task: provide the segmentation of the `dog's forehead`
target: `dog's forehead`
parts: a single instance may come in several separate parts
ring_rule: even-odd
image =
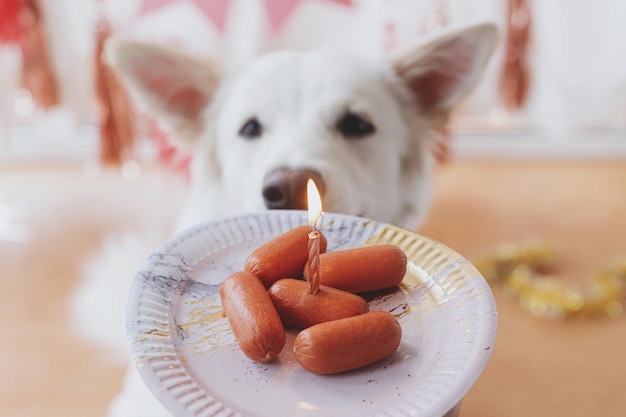
[[[380,81],[389,77],[391,73],[390,67],[385,61],[370,59],[331,49],[316,49],[307,51],[284,51],[272,53],[259,58],[237,76],[237,83],[240,88],[244,88],[251,92],[262,90],[271,90],[279,94],[281,90],[293,91],[298,90],[302,93],[308,91],[314,94],[326,88],[336,88],[341,85],[346,90],[359,90],[371,85],[380,85]]]

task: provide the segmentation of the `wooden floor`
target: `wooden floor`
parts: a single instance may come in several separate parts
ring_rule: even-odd
[[[574,285],[588,285],[592,275],[600,267],[615,256],[626,256],[626,161],[600,162],[535,163],[477,162],[455,163],[443,168],[439,173],[434,206],[428,223],[420,232],[445,243],[471,260],[502,242],[526,240],[537,237],[547,239],[557,247],[559,258],[556,270],[559,278]],[[517,301],[496,287],[494,292],[499,312],[499,324],[495,350],[485,371],[463,403],[462,417],[516,416],[623,416],[626,408],[626,317],[582,322],[556,322],[534,318],[521,309]]]
[[[8,417],[55,416],[72,417],[103,416],[107,404],[120,386],[124,369],[109,360],[105,351],[84,341],[73,332],[68,317],[68,297],[79,281],[81,264],[97,247],[104,233],[140,222],[170,222],[184,193],[184,183],[151,169],[136,180],[125,180],[115,173],[88,174],[80,166],[47,164],[3,165],[0,170],[0,312],[5,328],[0,344],[0,415]],[[560,258],[556,269],[561,280],[584,286],[596,269],[615,255],[626,256],[626,161],[556,162],[508,162],[454,161],[438,169],[436,189],[430,217],[420,232],[443,242],[471,260],[501,243],[540,236],[556,244]],[[485,371],[464,400],[461,417],[517,416],[622,417],[626,408],[626,318],[565,322],[536,319],[521,309],[516,300],[496,287],[494,293],[500,314],[496,347]],[[156,202],[160,205],[147,218],[145,210]]]

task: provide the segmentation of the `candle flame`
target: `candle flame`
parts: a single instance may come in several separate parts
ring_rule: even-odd
[[[307,195],[308,213],[309,223],[311,227],[315,229],[317,225],[316,223],[320,218],[322,214],[322,206],[321,197],[313,179],[309,179],[307,183]]]

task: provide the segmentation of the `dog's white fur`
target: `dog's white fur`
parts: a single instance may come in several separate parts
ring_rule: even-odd
[[[468,93],[478,80],[495,44],[496,32],[494,25],[483,24],[449,31],[393,54],[383,62],[331,50],[277,52],[260,58],[242,72],[223,77],[215,65],[161,47],[129,41],[114,41],[109,51],[114,65],[132,90],[149,111],[193,152],[192,179],[188,200],[175,228],[181,229],[207,219],[241,212],[265,209],[261,190],[265,174],[278,167],[306,167],[319,172],[325,184],[324,210],[363,216],[412,228],[417,226],[426,213],[431,189],[431,159],[427,149],[435,131],[445,125],[452,109]],[[131,366],[123,391],[110,410],[112,417],[168,415],[149,393]],[[345,137],[337,126],[347,112],[357,115],[375,127],[373,133],[357,138]],[[262,125],[262,134],[252,138],[241,137],[240,130],[253,117]],[[130,281],[135,271],[119,279]],[[96,316],[107,317],[106,311],[98,311]],[[96,305],[83,300],[81,306]],[[119,308],[122,303],[111,303]]]

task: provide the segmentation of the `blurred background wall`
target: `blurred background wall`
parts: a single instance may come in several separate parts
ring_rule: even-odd
[[[110,33],[171,45],[220,62],[225,68],[235,69],[260,54],[280,48],[305,48],[330,45],[369,55],[381,55],[394,47],[414,42],[442,28],[487,20],[497,23],[502,30],[497,50],[480,85],[460,108],[454,121],[454,136],[457,153],[474,154],[605,154],[625,153],[626,99],[626,4],[619,0],[559,0],[548,2],[525,0],[219,0],[38,0],[0,0],[0,107],[0,155],[3,160],[33,156],[80,157],[96,155],[100,140],[96,81],[99,29],[103,21],[109,25]],[[47,60],[47,85],[54,80],[58,96],[54,103],[42,104],[34,90],[24,83],[24,72],[36,73]],[[144,158],[154,157],[154,129],[146,127],[144,119],[138,118],[135,146]],[[19,7],[36,9],[37,19],[28,26],[29,18],[11,12]],[[27,55],[34,36],[40,31],[40,54]]]

